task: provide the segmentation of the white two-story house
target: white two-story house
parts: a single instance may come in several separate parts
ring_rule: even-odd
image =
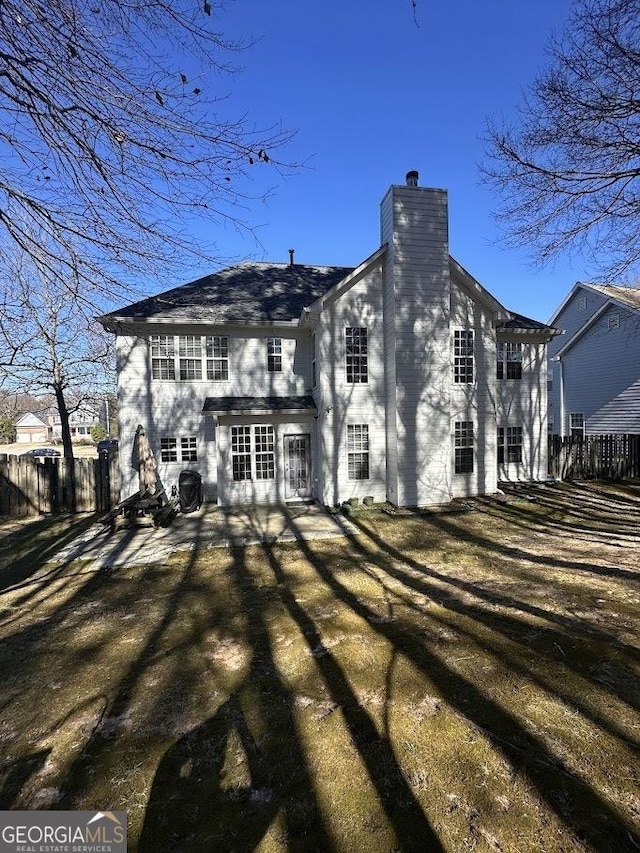
[[[418,186],[418,173],[410,172],[406,184],[391,186],[381,202],[381,246],[356,268],[299,265],[268,263],[242,263],[100,317],[102,324],[117,336],[120,449],[124,497],[138,489],[137,473],[131,466],[132,444],[139,423],[147,431],[165,490],[177,483],[180,471],[193,468],[202,475],[205,499],[225,505],[310,499],[333,506],[353,497],[368,497],[402,506],[444,503],[455,497],[495,492],[499,480],[541,480],[547,475],[547,344],[555,330],[507,310],[449,255],[447,192]]]

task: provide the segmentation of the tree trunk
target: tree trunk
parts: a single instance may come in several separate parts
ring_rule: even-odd
[[[65,461],[64,487],[66,498],[67,509],[72,512],[76,512],[76,494],[75,471],[73,448],[69,423],[69,414],[64,395],[64,388],[60,385],[56,384],[54,387],[56,402],[61,423],[61,428],[63,447],[63,453]]]

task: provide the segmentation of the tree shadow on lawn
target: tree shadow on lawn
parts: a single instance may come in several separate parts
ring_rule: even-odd
[[[640,523],[640,500],[621,494],[616,490],[608,490],[604,484],[574,483],[548,485],[530,484],[515,487],[503,484],[503,488],[510,497],[526,501],[533,500],[535,505],[532,512],[517,501],[498,502],[493,497],[474,499],[495,512],[528,529],[543,531],[551,530],[577,538],[582,533],[588,542],[600,538],[608,545],[616,544],[616,540],[628,541],[628,537],[635,537]],[[548,514],[539,515],[539,507]]]
[[[510,765],[529,782],[577,840],[601,850],[628,850],[632,830],[603,798],[516,715],[447,663],[410,618],[416,592],[438,603],[444,611],[431,618],[447,623],[449,617],[508,665],[574,706],[617,738],[625,734],[562,686],[562,672],[545,674],[544,668],[575,668],[587,681],[590,671],[567,649],[567,661],[554,646],[570,636],[580,642],[612,644],[607,632],[581,631],[581,624],[509,596],[485,593],[482,587],[436,571],[385,544],[381,532],[362,525],[361,536],[331,545],[304,541],[285,547],[227,550],[225,570],[208,576],[198,546],[204,539],[196,529],[194,550],[165,566],[151,566],[143,572],[103,571],[74,579],[78,585],[64,601],[9,637],[0,650],[0,664],[20,664],[22,685],[60,648],[60,666],[69,673],[94,672],[85,707],[99,706],[86,736],[60,769],[61,793],[55,808],[120,808],[136,765],[144,765],[153,776],[141,830],[132,824],[130,849],[192,851],[255,849],[268,836],[283,849],[316,851],[338,849],[329,828],[329,804],[322,797],[310,748],[302,736],[295,683],[283,674],[280,645],[276,651],[273,619],[286,618],[295,628],[305,651],[296,655],[312,662],[311,680],[329,695],[328,722],[343,727],[352,751],[344,754],[345,767],[361,768],[401,850],[445,850],[444,838],[406,772],[386,714],[381,726],[359,696],[347,665],[327,642],[327,628],[300,599],[301,580],[286,567],[285,555],[301,554],[308,565],[308,581],[327,606],[336,601],[388,645],[386,696],[389,701],[394,663],[401,657],[436,686],[444,700],[487,738]],[[22,789],[48,759],[40,745],[5,764],[5,808],[25,807]],[[246,661],[232,678],[205,656],[206,642],[220,633],[234,637],[246,647]],[[333,547],[354,578],[365,576],[373,565],[382,598],[363,600],[327,558]],[[387,591],[407,607],[400,619],[379,611]],[[131,616],[140,621],[135,646],[121,646],[124,627]],[[532,645],[529,618],[546,621],[542,646]],[[75,639],[93,619],[98,625],[97,633]],[[230,772],[228,758],[235,752],[242,764]],[[73,720],[59,715],[50,732]],[[70,683],[65,707],[77,701]],[[193,709],[186,723],[180,716],[185,705]]]
[[[32,578],[40,582],[38,575],[47,560],[51,559],[64,547],[92,526],[96,520],[96,514],[76,516],[55,516],[37,517],[27,520],[17,528],[4,535],[0,525],[0,595],[3,591],[14,589]]]
[[[534,784],[540,796],[581,842],[585,842],[600,850],[630,850],[629,838],[636,847],[640,836],[632,835],[633,827],[621,823],[619,814],[587,783],[540,739],[529,731],[516,716],[494,701],[471,682],[447,666],[407,624],[381,619],[379,613],[367,605],[327,568],[326,564],[309,543],[302,541],[300,547],[321,578],[345,604],[369,623],[374,631],[387,639],[398,653],[405,656],[437,685],[442,697],[465,716],[470,723],[480,728],[510,763]],[[434,584],[426,581],[425,577],[463,587],[482,598],[482,592],[472,584],[462,583],[433,571],[398,552],[371,529],[360,524],[360,529],[375,547],[368,548],[361,537],[350,542],[359,557],[351,557],[355,569],[362,567],[362,559],[374,564],[383,572],[409,588],[418,590],[451,611],[463,614],[527,648],[531,646],[531,625],[517,619],[483,611],[480,607],[467,604]],[[635,746],[629,734],[594,716],[599,725],[605,724],[615,736]],[[393,566],[390,561],[398,561],[420,572],[424,580],[419,580]],[[551,690],[575,705],[579,697],[565,696],[556,688]],[[547,645],[544,655],[557,665],[558,661]],[[567,635],[552,629],[546,633],[563,640]],[[511,598],[506,604],[512,608],[516,604]],[[520,609],[526,609],[526,605],[520,601]],[[572,666],[563,659],[563,665]]]

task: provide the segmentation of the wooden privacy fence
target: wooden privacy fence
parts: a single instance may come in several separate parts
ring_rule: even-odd
[[[640,477],[640,435],[623,434],[588,435],[583,438],[552,436],[549,441],[549,458],[548,465],[549,475],[561,480],[594,478],[609,479],[627,479]]]
[[[67,467],[69,463],[63,458],[44,458],[39,460],[0,454],[0,515],[19,516],[66,512],[73,510],[67,484]],[[77,458],[73,460],[75,478],[76,512],[108,511],[120,500],[120,470],[117,456],[102,456],[98,458]]]

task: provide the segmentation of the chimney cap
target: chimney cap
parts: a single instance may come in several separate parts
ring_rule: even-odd
[[[417,170],[412,170],[406,173],[406,180],[407,186],[417,187],[418,185],[419,174]]]

